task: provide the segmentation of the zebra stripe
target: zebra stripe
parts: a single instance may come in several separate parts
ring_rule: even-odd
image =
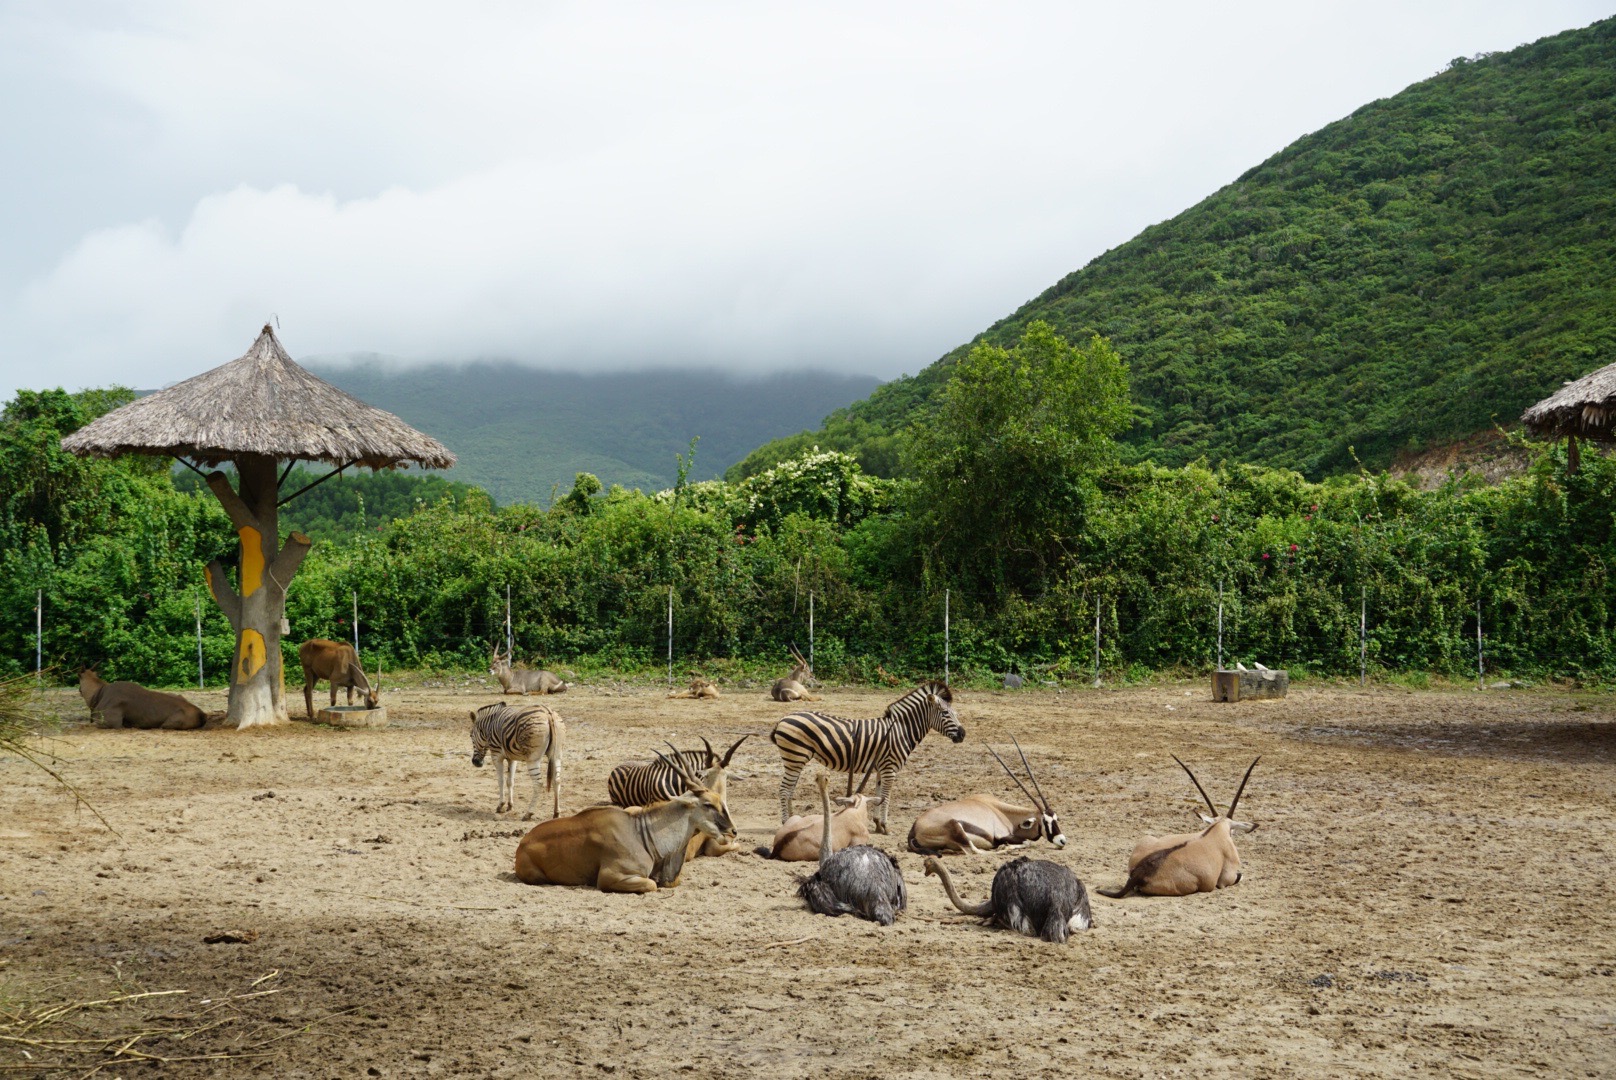
[[[811,711],[792,713],[775,724],[771,737],[781,754],[784,771],[780,791],[782,824],[790,815],[791,800],[802,772],[810,761],[817,760],[833,771],[848,771],[850,786],[853,773],[876,772],[879,778],[876,796],[880,799],[876,831],[886,833],[892,781],[929,730],[937,730],[958,744],[966,735],[955,714],[948,685],[930,680],[889,705],[882,717],[873,719],[849,719]]]
[[[687,790],[687,783],[668,763],[660,760],[623,762],[611,771],[607,783],[609,798],[612,804],[621,807],[645,806],[675,798]],[[706,750],[679,751],[679,760],[690,774],[698,776],[713,765],[717,757]]]
[[[552,817],[559,816],[562,744],[564,740],[564,721],[553,709],[541,704],[516,704],[494,703],[471,713],[472,764],[480,768],[486,756],[492,753],[498,774],[500,800],[496,814],[513,809],[516,765],[518,761],[526,762],[533,785],[532,793],[522,819],[531,819],[538,795],[542,760],[545,767],[545,784],[553,793]]]

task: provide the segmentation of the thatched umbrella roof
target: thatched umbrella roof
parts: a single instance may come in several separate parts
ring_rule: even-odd
[[[197,464],[213,465],[245,455],[327,462],[338,466],[356,464],[375,469],[411,463],[438,470],[454,466],[456,458],[442,443],[413,429],[393,414],[369,405],[319,379],[291,360],[268,324],[244,356],[107,413],[62,440],[62,448],[78,455],[111,457],[127,453],[161,454],[192,459]]]
[[[1522,422],[1532,434],[1546,438],[1570,437],[1608,442],[1616,441],[1616,364],[1611,364],[1564,386],[1549,397],[1528,408],[1522,415]]]

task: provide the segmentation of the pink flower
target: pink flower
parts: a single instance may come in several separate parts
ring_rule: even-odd
[[[1264,552],[1261,556],[1263,560],[1268,560],[1270,557],[1269,553]]]
[[[1292,553],[1298,550],[1298,545],[1294,543],[1290,545],[1289,549]]]

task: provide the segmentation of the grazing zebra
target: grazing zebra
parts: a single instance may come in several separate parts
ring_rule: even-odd
[[[780,751],[784,768],[780,797],[782,824],[790,815],[791,800],[802,771],[811,760],[818,760],[832,770],[852,773],[874,771],[878,774],[879,819],[874,826],[877,832],[886,833],[893,780],[928,730],[937,730],[958,744],[966,735],[953,710],[951,692],[945,683],[930,680],[889,705],[880,719],[848,719],[815,712],[796,712],[780,719],[770,735]]]
[[[645,806],[675,798],[688,790],[688,784],[665,755],[659,755],[655,760],[625,762],[612,769],[607,782],[609,799],[613,805],[624,807]],[[703,737],[704,750],[677,751],[677,764],[695,776],[716,766],[725,769],[738,746],[751,734],[743,735],[720,759],[707,740]]]
[[[553,709],[541,704],[507,704],[502,702],[484,706],[471,714],[472,765],[481,768],[486,754],[493,753],[499,776],[499,803],[496,814],[513,810],[516,762],[526,761],[534,789],[521,820],[531,820],[539,790],[540,758],[547,764],[546,786],[553,792],[552,818],[559,816],[561,759],[565,728],[563,720]]]

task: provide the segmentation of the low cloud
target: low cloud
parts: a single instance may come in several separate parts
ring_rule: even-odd
[[[810,367],[890,376],[919,369],[1101,252],[1201,198],[1298,136],[1430,74],[1452,55],[1502,47],[1578,23],[1587,3],[1354,7],[1254,4],[1232,11],[1188,4],[1111,11],[1066,4],[940,9],[934,5],[789,9],[750,5],[471,8],[450,16],[438,5],[389,4],[385,22],[363,7],[290,2],[274,14],[177,0],[128,12],[0,8],[0,138],[27,167],[0,175],[0,226],[13,243],[0,253],[0,392],[24,385],[167,384],[240,354],[273,312],[294,357],[376,352],[415,362],[493,358],[575,370],[629,370],[677,364],[755,371]]]

